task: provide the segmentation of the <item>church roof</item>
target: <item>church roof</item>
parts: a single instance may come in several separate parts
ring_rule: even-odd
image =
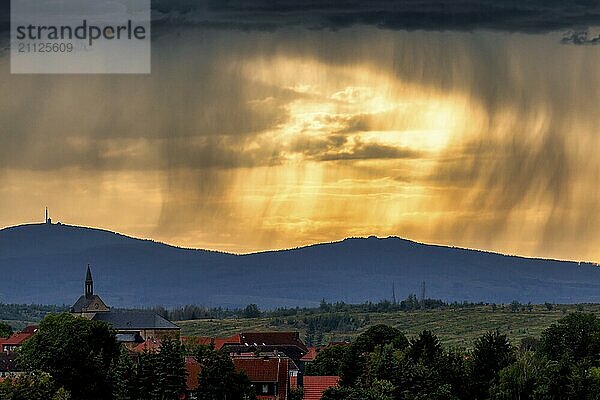
[[[102,300],[98,295],[94,295],[87,297],[83,295],[79,297],[79,298],[71,308],[71,312],[76,313],[88,312],[89,311],[93,312],[95,310],[90,310],[88,307],[95,301],[99,301],[100,304],[105,304]]]
[[[91,319],[107,322],[116,330],[154,329],[168,329],[172,330],[181,328],[152,311],[140,310],[112,310],[108,312],[98,313]]]

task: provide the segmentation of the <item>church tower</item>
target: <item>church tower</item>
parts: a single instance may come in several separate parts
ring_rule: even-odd
[[[87,270],[85,284],[85,296],[88,300],[89,299],[93,296],[94,292],[93,291],[93,281],[90,268],[90,266],[88,263]]]
[[[88,263],[85,282],[85,291],[71,308],[71,312],[91,319],[97,313],[110,311],[110,309],[98,295],[94,294],[93,282],[90,265]]]

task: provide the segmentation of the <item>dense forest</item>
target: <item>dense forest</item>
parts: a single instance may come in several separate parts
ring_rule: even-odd
[[[427,399],[432,400],[532,399],[600,399],[600,320],[592,314],[574,313],[563,318],[542,332],[541,337],[526,339],[517,344],[510,343],[507,336],[496,331],[490,331],[475,340],[472,351],[468,351],[442,347],[434,331],[423,330],[416,338],[408,339],[400,330],[384,325],[377,325],[370,328],[349,345],[327,347],[319,352],[316,361],[308,366],[307,373],[315,375],[341,375],[341,387],[329,389],[322,400],[408,400]]]

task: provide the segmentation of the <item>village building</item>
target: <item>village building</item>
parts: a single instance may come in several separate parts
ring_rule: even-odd
[[[195,346],[202,345],[211,347],[218,351],[219,351],[227,344],[240,344],[240,334],[236,334],[231,336],[222,338],[217,337],[197,336],[187,336],[181,337],[181,340],[184,345]]]
[[[320,348],[316,347],[308,347],[308,351],[305,355],[300,358],[300,362],[305,363],[313,362],[316,358],[318,351],[320,351]]]
[[[320,399],[323,392],[328,388],[337,385],[340,377],[334,376],[304,376],[303,371],[306,363],[313,362],[319,349],[306,347],[300,338],[299,332],[243,332],[225,338],[211,337],[182,337],[182,342],[187,345],[208,345],[219,351],[228,353],[237,371],[244,372],[254,387],[258,400],[280,400],[287,399],[290,389],[303,387],[304,391],[303,399],[308,400]],[[194,357],[186,357],[185,363],[187,372],[187,387],[191,394],[198,389],[198,376],[202,367]]]
[[[222,344],[221,350],[229,353],[233,355],[237,354],[252,353],[272,353],[274,352],[282,354],[294,361],[299,361],[304,355],[308,353],[308,349],[299,336],[299,332],[243,332],[230,338],[230,340]]]
[[[233,361],[236,371],[245,373],[254,387],[257,400],[272,400],[287,399],[287,395],[289,390],[289,365],[291,360],[287,357],[272,357],[268,358],[258,357],[233,357]]]
[[[19,332],[14,333],[8,338],[4,338],[0,339],[0,352],[5,353],[13,353],[28,339],[34,335],[37,331],[37,326],[31,325]]]
[[[0,378],[4,378],[19,375],[23,373],[18,367],[17,360],[17,355],[16,351],[22,346],[24,342],[33,336],[37,331],[37,326],[34,325],[25,327],[22,331],[14,333],[9,338],[0,338]]]
[[[176,325],[154,312],[149,310],[116,310],[112,309],[102,300],[100,296],[94,293],[94,285],[90,267],[88,266],[86,274],[84,295],[83,293],[71,308],[71,313],[93,320],[107,322],[116,332],[117,340],[125,344],[130,348],[134,347],[149,340],[159,340],[166,337],[179,337],[180,332],[180,328]]]
[[[307,347],[300,338],[299,332],[242,332],[225,338],[197,337],[182,337],[181,342],[187,345],[208,345],[230,356],[236,370],[247,375],[254,388],[258,400],[280,400],[287,399],[291,388],[304,386],[304,400],[318,399],[327,388],[338,384],[339,377],[313,377],[303,376],[305,364],[313,361],[319,349]],[[92,320],[108,322],[116,332],[117,340],[122,343],[134,354],[144,352],[159,352],[161,340],[167,337],[179,337],[180,328],[156,313],[146,310],[113,310],[94,291],[94,283],[89,265],[86,274],[84,293],[71,308],[72,313]],[[187,388],[190,395],[198,389],[198,376],[202,367],[195,358],[187,356],[185,360],[187,375]]]

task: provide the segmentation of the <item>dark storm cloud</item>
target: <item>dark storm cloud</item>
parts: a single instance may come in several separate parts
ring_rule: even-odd
[[[0,23],[3,28],[5,24],[9,24],[10,18],[10,0],[0,0]]]
[[[383,29],[406,30],[456,30],[467,31],[482,29],[522,32],[543,32],[592,26],[600,23],[600,3],[596,0],[526,0],[522,1],[508,0],[441,0],[363,1],[350,0],[342,1],[309,1],[293,0],[271,1],[208,1],[200,2],[189,0],[154,0],[153,5],[155,23],[190,25],[213,28],[253,30],[272,30],[293,26],[300,26],[312,29],[339,29],[359,25],[375,26]]]
[[[335,30],[357,26],[374,26],[381,29],[400,30],[445,30],[468,31],[483,29],[513,32],[540,33],[559,30],[574,30],[580,33],[590,26],[600,25],[600,2],[596,0],[457,0],[383,0],[366,2],[355,0],[336,1],[268,0],[247,1],[243,0],[231,1],[209,0],[205,1],[185,0],[152,0],[153,37],[161,36],[163,28],[168,30],[181,26],[191,26],[200,28],[253,31],[274,31],[282,28],[295,27]],[[10,25],[10,0],[0,0],[0,55],[6,50]],[[596,43],[597,38],[587,39],[578,34],[562,41],[566,44],[581,44]]]
[[[2,56],[8,49],[10,34],[10,0],[0,0],[0,56]]]
[[[198,49],[197,43],[182,42],[163,44],[159,38],[156,44],[162,49],[153,53],[153,76],[123,76],[115,75],[81,76],[77,75],[35,76],[6,75],[7,79],[0,80],[0,119],[6,128],[0,131],[0,168],[43,170],[70,167],[105,170],[189,167],[194,169],[218,167],[227,168],[246,166],[250,164],[271,165],[277,157],[265,149],[247,151],[241,146],[261,132],[275,128],[289,117],[286,104],[304,96],[292,90],[248,79],[243,73],[240,52],[233,38],[222,38],[222,32],[208,32]],[[185,57],[186,63],[177,62]],[[225,142],[232,146],[226,149]]]
[[[600,35],[594,37],[590,35],[589,31],[567,31],[564,35],[561,41],[564,44],[589,45],[596,45],[600,44]]]
[[[369,25],[386,29],[461,30],[489,29],[509,31],[536,32],[586,27],[600,24],[600,3],[596,0],[521,0],[432,0],[368,1],[349,0],[341,1],[264,0],[250,1],[240,0],[234,1],[152,0],[153,18],[156,24],[194,25],[213,28],[253,30],[272,30],[292,26],[302,26],[313,29],[339,29],[356,25]],[[10,25],[10,0],[0,0],[0,30],[7,31]]]
[[[288,149],[290,152],[295,153],[303,154],[306,159],[321,161],[337,161],[370,160],[397,159],[413,159],[421,157],[422,153],[411,149],[377,143],[365,143],[355,137],[351,144],[346,135],[332,134],[319,137],[315,137],[300,135],[293,140]]]
[[[417,158],[421,156],[421,153],[410,149],[396,147],[372,143],[364,143],[358,142],[348,151],[336,152],[328,153],[321,155],[320,160],[323,161],[361,160],[392,159],[398,159]]]

